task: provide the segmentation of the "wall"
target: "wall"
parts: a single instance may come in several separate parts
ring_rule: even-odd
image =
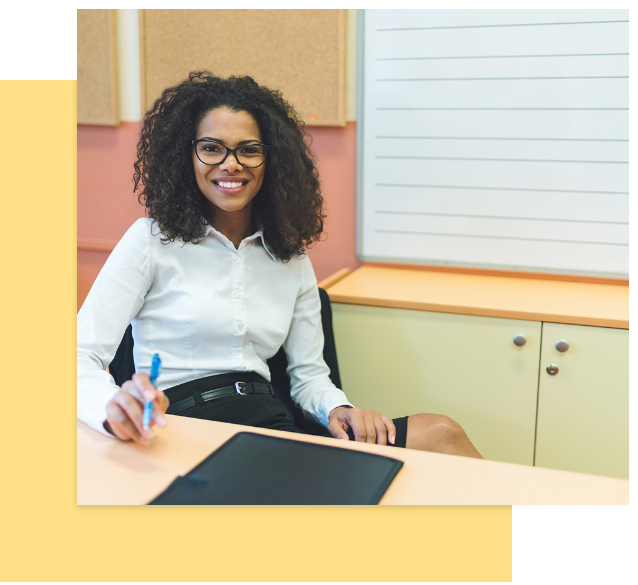
[[[79,125],[77,143],[78,154],[77,201],[78,256],[77,277],[78,310],[113,246],[136,219],[145,215],[133,192],[132,176],[135,151],[140,122],[124,122],[118,127]],[[356,146],[356,123],[350,122],[344,127],[314,127],[307,130],[311,138],[312,149],[317,158],[326,205],[327,217],[323,239],[308,251],[319,281],[343,267],[354,269],[361,265],[355,254]]]

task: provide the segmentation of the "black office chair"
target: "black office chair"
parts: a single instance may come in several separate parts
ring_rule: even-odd
[[[306,420],[301,410],[293,402],[290,395],[290,379],[286,372],[288,364],[287,357],[282,347],[267,363],[271,373],[271,383],[275,397],[286,409],[288,418],[297,426],[308,433],[318,435],[325,435],[326,429],[313,421]],[[321,304],[321,317],[324,336],[324,344],[323,357],[330,370],[330,378],[337,388],[341,388],[341,382],[339,374],[335,343],[332,325],[332,317],[330,301],[327,293],[324,289],[319,288]],[[134,341],[132,334],[132,326],[129,325],[109,367],[109,372],[113,377],[117,385],[121,386],[125,381],[130,380],[135,371],[133,352]]]

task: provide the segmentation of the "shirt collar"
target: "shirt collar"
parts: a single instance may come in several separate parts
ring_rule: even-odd
[[[264,230],[260,229],[250,236],[246,237],[241,243],[247,243],[253,240],[260,239],[261,243],[268,254],[273,261],[277,261],[276,257],[266,242],[263,235],[263,231]],[[223,238],[224,240],[228,240],[222,233],[217,230],[206,221],[205,227],[205,231],[204,238],[212,234],[216,235],[219,238]]]

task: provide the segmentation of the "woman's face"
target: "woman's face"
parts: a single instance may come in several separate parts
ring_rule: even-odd
[[[226,213],[250,214],[252,207],[252,201],[259,191],[263,183],[266,162],[257,168],[245,168],[240,165],[234,155],[229,153],[225,161],[218,165],[207,165],[201,162],[193,149],[193,163],[197,183],[202,193],[211,204],[212,217]],[[232,149],[251,142],[262,142],[258,126],[252,115],[244,111],[233,111],[225,107],[210,110],[201,121],[197,130],[196,139],[211,138]]]

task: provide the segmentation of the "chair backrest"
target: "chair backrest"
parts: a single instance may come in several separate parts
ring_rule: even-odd
[[[290,379],[286,372],[288,362],[283,347],[267,362],[271,375],[271,383],[276,398],[286,409],[289,419],[305,431],[314,434],[325,434],[325,429],[316,423],[306,420],[301,411],[293,402],[290,396]],[[330,379],[339,389],[341,387],[332,322],[331,302],[325,289],[319,288],[321,304],[321,316],[324,339],[324,359],[330,370]],[[132,334],[132,326],[129,324],[109,368],[109,372],[113,377],[117,385],[121,386],[125,381],[130,380],[135,372],[133,353],[134,340]]]

